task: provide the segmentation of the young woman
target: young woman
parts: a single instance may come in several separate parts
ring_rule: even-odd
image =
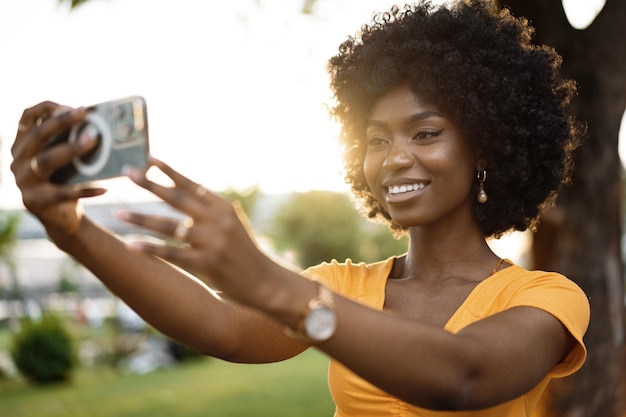
[[[543,207],[554,199],[557,188],[568,179],[578,133],[566,109],[575,87],[558,74],[559,56],[551,49],[530,44],[532,28],[506,11],[496,12],[480,0],[436,7],[424,2],[378,15],[354,37],[344,42],[329,63],[335,102],[332,112],[342,125],[346,178],[371,217],[386,220],[395,232],[409,234],[408,253],[372,264],[332,261],[297,273],[276,264],[258,249],[231,203],[154,158],[151,163],[172,179],[174,186],[161,186],[132,169],[129,178],[188,216],[187,221],[129,212],[120,213],[122,219],[182,244],[125,243],[87,218],[80,209],[79,199],[103,194],[103,189],[53,185],[49,174],[94,147],[95,140],[87,134],[74,145],[66,144],[45,148],[49,138],[84,119],[84,109],[64,111],[56,103],[44,102],[24,111],[13,150],[13,170],[27,209],[39,218],[53,242],[83,264],[157,329],[198,351],[230,361],[254,363],[285,360],[313,345],[331,358],[329,381],[338,416],[529,416],[551,378],[572,374],[583,364],[586,353],[582,339],[590,317],[585,294],[571,281],[556,273],[528,271],[492,253],[484,239],[534,226]]]

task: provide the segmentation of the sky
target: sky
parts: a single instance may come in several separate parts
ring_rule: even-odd
[[[59,4],[57,0],[1,0],[0,5],[0,128],[0,208],[20,207],[21,202],[10,171],[10,148],[22,110],[43,100],[51,100],[73,106],[87,105],[130,95],[143,95],[148,103],[151,153],[198,182],[217,190],[232,188],[242,190],[257,185],[267,194],[320,189],[341,191],[347,189],[340,173],[341,165],[336,144],[337,126],[329,119],[326,107],[330,100],[325,63],[337,50],[338,45],[369,19],[375,10],[385,10],[395,2],[383,0],[317,0],[314,15],[304,15],[301,10],[304,0],[244,0],[213,2],[198,0],[95,0],[70,12],[67,4]],[[97,200],[131,201],[150,197],[125,179],[109,182],[109,194]],[[567,0],[570,20],[585,23],[602,4],[602,0]]]

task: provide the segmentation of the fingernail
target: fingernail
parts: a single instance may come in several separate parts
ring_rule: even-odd
[[[82,106],[72,110],[71,112],[72,116],[76,116],[83,115],[85,112],[85,107]]]
[[[132,242],[127,242],[126,245],[127,248],[132,251],[142,251],[144,248],[145,247],[142,242],[134,241],[130,241]]]
[[[141,175],[140,171],[134,167],[126,164],[122,167],[121,171],[122,175],[128,176],[130,179],[135,181],[140,179]]]
[[[61,106],[54,110],[51,115],[52,116],[54,117],[64,115],[64,114],[72,112],[72,109],[70,108]]]
[[[116,214],[117,218],[120,220],[124,221],[128,221],[130,218],[130,214],[128,211],[124,210],[119,210]]]
[[[79,137],[78,141],[79,145],[84,146],[91,144],[95,141],[95,137],[91,135],[91,133],[90,132],[86,132]]]

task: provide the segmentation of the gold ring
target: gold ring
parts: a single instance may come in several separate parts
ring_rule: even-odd
[[[174,232],[173,237],[174,241],[180,244],[186,243],[187,238],[190,230],[193,225],[193,219],[187,218],[178,222],[177,226]]]
[[[200,198],[201,198],[208,193],[208,190],[200,184],[198,184],[197,189],[196,187],[195,194]]]
[[[26,125],[22,123],[19,123],[18,125],[18,129],[17,129],[19,133],[26,133],[30,130],[29,126]]]
[[[50,117],[50,114],[46,113],[45,113],[41,115],[35,120],[35,126],[39,126]]]
[[[32,171],[38,178],[44,180],[48,180],[47,175],[41,168],[39,164],[36,156],[35,156],[31,158],[30,163],[30,167]]]

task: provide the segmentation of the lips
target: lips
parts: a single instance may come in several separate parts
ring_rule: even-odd
[[[414,199],[420,197],[423,193],[425,188],[429,186],[430,182],[422,179],[406,178],[397,178],[392,180],[384,181],[381,185],[385,193],[385,199],[388,204],[403,204],[413,202]]]
[[[412,183],[408,184],[404,184],[392,185],[387,187],[387,193],[390,195],[396,195],[403,194],[409,192],[422,190],[426,185],[423,183]]]

